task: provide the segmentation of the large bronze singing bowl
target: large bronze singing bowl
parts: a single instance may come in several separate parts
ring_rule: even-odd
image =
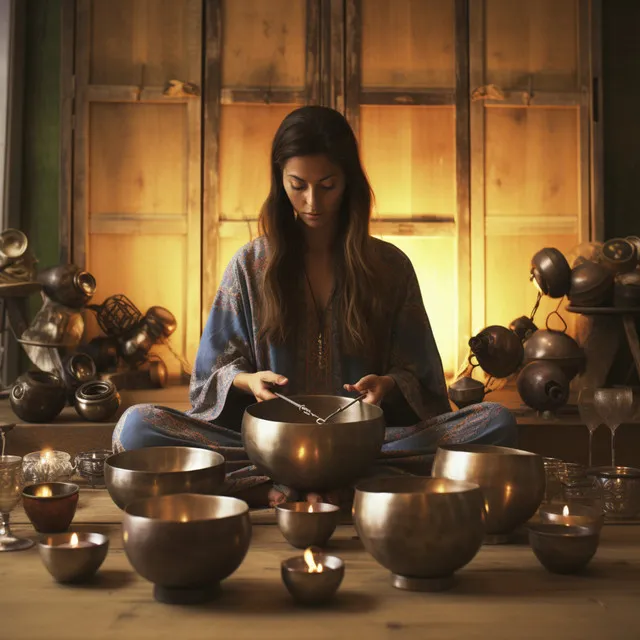
[[[343,488],[365,475],[375,462],[384,440],[385,426],[382,410],[377,406],[359,402],[337,415],[329,421],[320,425],[284,400],[274,399],[249,406],[243,416],[242,431],[244,444],[248,457],[255,465],[276,482],[301,491],[322,491]],[[352,400],[336,396],[292,396],[293,400],[304,405],[317,415],[323,418]]]
[[[365,480],[357,485],[353,510],[355,526],[366,550],[383,566],[392,572],[394,586],[414,590],[441,590],[451,586],[454,572],[470,562],[482,544],[485,532],[483,495],[477,484],[443,479],[398,476]]]
[[[225,476],[225,461],[222,455],[203,449],[187,447],[151,447],[127,451],[113,455],[106,459],[104,467],[105,484],[111,497],[119,508],[124,509],[127,504],[139,499],[179,493],[215,494],[223,484]]]
[[[543,499],[545,487],[545,472],[542,458],[535,454],[521,450],[490,445],[451,445],[441,447],[437,450],[432,471],[432,476],[477,483],[483,491],[486,513],[486,543],[495,543],[506,542],[513,531],[532,517]]]
[[[248,506],[244,501],[231,497],[190,494],[177,494],[135,501],[126,507],[123,520],[123,544],[127,557],[137,572],[155,585],[154,594],[157,600],[172,603],[192,603],[205,601],[213,595],[218,584],[233,573],[241,564],[248,550],[252,533]]]

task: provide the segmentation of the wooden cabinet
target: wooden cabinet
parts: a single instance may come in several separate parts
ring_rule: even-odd
[[[567,250],[597,234],[598,212],[592,194],[595,180],[591,114],[592,12],[589,0],[77,0],[76,121],[73,233],[73,257],[95,271],[101,296],[123,291],[141,307],[163,303],[177,314],[180,325],[179,348],[191,359],[223,270],[234,252],[257,234],[257,217],[269,187],[269,148],[277,126],[287,113],[303,103],[327,104],[344,112],[359,138],[363,160],[377,198],[371,232],[399,246],[413,261],[447,372],[453,372],[464,357],[469,337],[487,323],[505,324],[532,309],[536,291],[528,281],[530,256],[544,245]],[[201,88],[201,95],[168,96],[164,89],[171,80],[188,81]],[[537,317],[540,323],[553,307],[545,300]]]

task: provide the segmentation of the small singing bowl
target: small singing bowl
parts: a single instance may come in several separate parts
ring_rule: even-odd
[[[599,532],[591,527],[539,523],[529,525],[529,543],[537,559],[550,572],[560,574],[570,574],[579,572],[586,567],[595,554],[599,544]]]
[[[60,533],[44,537],[38,544],[41,558],[46,568],[56,581],[60,583],[77,583],[86,581],[93,577],[104,561],[108,552],[109,540],[107,536],[97,533]],[[77,543],[73,544],[72,536],[77,536]]]
[[[71,523],[75,514],[79,496],[79,485],[65,482],[47,482],[34,484],[25,487],[22,493],[24,510],[37,532],[45,533],[57,533],[66,531]]]
[[[345,570],[344,562],[336,556],[317,554],[314,557],[316,563],[322,565],[322,572],[310,572],[303,556],[289,558],[281,563],[281,571],[282,579],[287,589],[296,602],[305,605],[318,605],[327,603],[334,595],[338,589],[343,579]]]
[[[302,549],[312,546],[323,547],[330,539],[338,523],[340,512],[340,507],[326,503],[294,502],[281,504],[276,507],[276,517],[279,528],[284,537],[292,546]]]
[[[601,530],[604,523],[604,515],[603,511],[593,507],[578,504],[569,506],[560,504],[548,504],[540,507],[539,511],[540,523],[584,527],[590,528],[597,532]]]

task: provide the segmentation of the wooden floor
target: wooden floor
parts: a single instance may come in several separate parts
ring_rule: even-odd
[[[345,638],[378,639],[431,638],[442,640],[560,639],[565,640],[637,640],[640,636],[640,525],[605,525],[599,550],[586,573],[579,576],[555,576],[544,571],[527,545],[483,547],[474,560],[458,574],[458,582],[452,591],[437,594],[411,593],[392,588],[388,574],[364,551],[351,526],[339,526],[330,544],[331,551],[346,561],[346,576],[332,606],[310,610],[294,606],[280,579],[280,560],[300,554],[284,541],[269,511],[254,514],[252,547],[240,569],[223,583],[223,593],[212,603],[195,607],[162,605],[152,599],[152,585],[134,573],[122,549],[119,512],[104,490],[83,489],[72,530],[106,532],[110,537],[110,552],[94,582],[78,587],[57,585],[42,565],[37,550],[0,554],[0,637],[4,640],[172,639],[288,639]],[[15,533],[36,537],[24,515],[18,508],[14,514]]]

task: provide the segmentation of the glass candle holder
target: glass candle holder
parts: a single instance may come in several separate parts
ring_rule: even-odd
[[[45,482],[65,481],[71,479],[75,469],[69,454],[63,451],[43,450],[42,451],[32,452],[24,456],[23,463],[23,471],[26,484]]]
[[[80,476],[88,480],[91,488],[105,488],[104,470],[105,460],[113,454],[112,450],[102,449],[97,449],[79,453],[76,457],[75,461],[77,472]]]

